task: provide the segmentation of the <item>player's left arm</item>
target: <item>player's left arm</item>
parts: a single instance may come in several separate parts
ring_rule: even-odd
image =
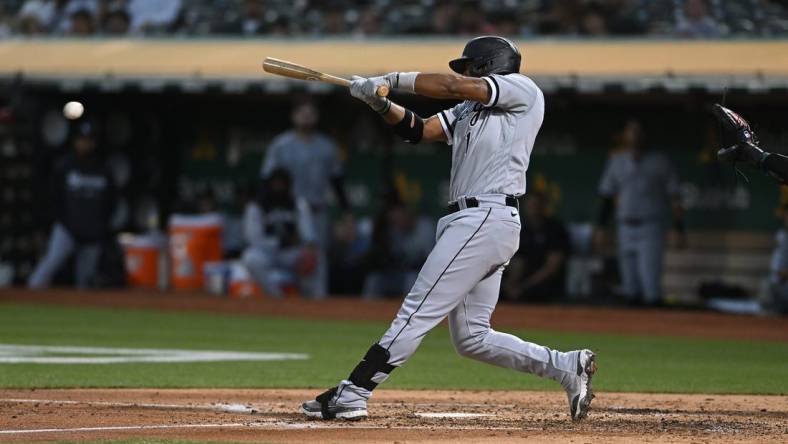
[[[431,98],[467,100],[480,103],[486,107],[516,112],[527,112],[538,102],[542,100],[538,87],[527,77],[519,75],[490,74],[479,78],[453,74],[413,73],[395,72],[375,79],[379,79],[391,88],[414,93]]]
[[[468,77],[456,74],[442,74],[418,73],[414,79],[413,92],[422,96],[439,99],[447,99],[468,100],[483,103],[489,103],[492,93],[489,82],[481,78]]]

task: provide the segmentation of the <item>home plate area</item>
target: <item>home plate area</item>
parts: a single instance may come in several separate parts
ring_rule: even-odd
[[[782,396],[628,394],[600,394],[588,419],[575,424],[568,417],[565,395],[559,392],[475,391],[416,391],[378,390],[369,406],[370,418],[358,422],[307,420],[297,412],[300,403],[320,390],[226,390],[82,389],[77,390],[0,390],[0,441],[96,441],[142,437],[174,439],[226,441],[301,442],[446,442],[516,442],[525,439],[534,442],[565,442],[576,439],[626,442],[646,438],[653,442],[726,442],[730,441],[777,442],[788,438],[788,408]]]

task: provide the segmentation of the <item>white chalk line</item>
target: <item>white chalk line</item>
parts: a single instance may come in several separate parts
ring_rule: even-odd
[[[227,424],[185,424],[163,425],[116,426],[88,427],[64,428],[29,429],[7,430],[0,430],[0,434],[23,434],[46,433],[85,432],[115,431],[132,430],[147,430],[164,429],[187,428],[209,428],[232,427],[242,427],[248,425],[240,423],[229,423]]]
[[[108,364],[131,363],[171,363],[194,362],[249,361],[266,361],[303,360],[310,359],[309,354],[297,353],[223,351],[207,350],[121,348],[70,346],[36,345],[0,344],[0,363],[9,364],[29,363],[38,364]],[[94,356],[45,356],[52,353],[70,355],[81,354]]]
[[[262,419],[254,422],[244,423],[184,424],[160,425],[116,426],[61,428],[1,430],[0,434],[68,433],[75,432],[91,432],[136,430],[140,431],[147,430],[186,428],[232,428],[247,427],[276,430],[327,429],[342,429],[347,430],[360,429],[400,429],[404,430],[413,429],[434,429],[507,431],[512,430],[521,430],[517,427],[463,426],[453,422],[449,425],[380,426],[359,424],[337,423],[329,423],[317,421],[303,422],[288,422],[277,419],[268,420]],[[16,403],[66,405],[77,405],[163,409],[195,410],[253,414],[259,410],[242,404],[185,405],[181,404],[135,403],[125,402],[57,400],[19,398],[0,399],[0,403]],[[432,415],[416,413],[416,416],[428,418],[456,418],[465,419],[484,415],[469,413],[440,413]],[[437,404],[423,404],[431,407]]]
[[[143,403],[124,402],[92,401],[55,400],[20,398],[8,398],[4,399],[0,399],[0,403],[35,403],[61,405],[80,405],[115,407],[135,407],[140,408],[163,409],[203,410],[218,411],[230,413],[247,413],[251,414],[262,411],[262,409],[247,405],[235,403],[229,404],[219,403],[215,404],[195,405],[171,404]],[[389,402],[376,402],[373,406],[388,407],[425,408],[450,407],[456,407],[460,405],[467,408],[502,408],[517,407],[514,405],[504,405],[453,403],[411,403]]]
[[[483,418],[489,418],[497,415],[490,413],[480,413],[458,412],[418,412],[413,415],[422,418],[436,418],[441,419],[445,418],[452,419]]]
[[[223,403],[199,405],[169,404],[147,403],[120,402],[98,401],[51,400],[42,399],[11,398],[6,399],[0,399],[0,403],[17,403],[40,404],[65,405],[82,405],[112,407],[124,407],[139,408],[162,409],[198,410],[228,412],[226,413],[246,413],[251,414],[257,412],[258,410],[242,404],[223,404]]]
[[[247,423],[224,423],[190,424],[152,425],[122,426],[109,426],[60,428],[0,430],[0,434],[16,434],[57,433],[90,432],[117,431],[136,431],[170,429],[203,428],[254,428],[268,430],[288,430],[327,429],[362,430],[378,430],[387,429],[410,430],[458,430],[473,431],[477,430],[490,431],[501,431],[522,430],[518,427],[460,426],[437,426],[433,425],[425,426],[385,426],[363,425],[352,425],[328,424],[317,422],[310,423],[302,422],[293,423],[280,421],[275,422]]]

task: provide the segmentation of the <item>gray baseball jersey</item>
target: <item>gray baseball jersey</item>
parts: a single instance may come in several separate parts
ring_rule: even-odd
[[[450,199],[455,200],[462,196],[475,196],[493,194],[521,195],[526,191],[526,172],[534,142],[543,121],[545,104],[542,92],[530,78],[517,73],[505,75],[494,74],[481,78],[488,82],[491,92],[491,97],[488,103],[465,101],[452,108],[438,113],[439,119],[447,138],[447,143],[453,147],[450,181]]]
[[[618,197],[616,213],[618,221],[629,219],[647,221],[661,220],[666,217],[669,211],[670,198],[679,194],[679,182],[678,177],[667,156],[659,152],[647,151],[637,162],[630,151],[612,155],[606,165],[599,187],[599,193],[604,197]]]
[[[306,199],[309,204],[320,207],[327,205],[328,194],[331,187],[331,178],[342,174],[342,168],[335,144],[327,137],[319,133],[314,133],[310,140],[306,141],[298,137],[294,131],[287,131],[276,137],[269,146],[261,170],[261,177],[266,177],[274,170],[278,168],[285,168],[292,175],[294,195]]]

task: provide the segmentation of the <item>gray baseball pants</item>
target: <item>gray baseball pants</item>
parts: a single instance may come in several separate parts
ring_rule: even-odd
[[[631,300],[642,294],[643,302],[657,302],[661,299],[662,289],[661,285],[665,246],[665,229],[663,224],[657,221],[651,221],[633,226],[620,222],[618,228],[618,247],[619,251],[618,260],[621,277],[623,295]]]
[[[576,354],[556,351],[533,343],[526,342],[515,336],[493,330],[490,325],[490,318],[497,303],[503,269],[519,247],[520,221],[518,210],[504,205],[505,196],[492,195],[478,198],[481,206],[461,210],[444,217],[438,222],[436,244],[423,266],[413,287],[406,297],[392,324],[378,343],[390,353],[389,365],[400,366],[415,352],[425,335],[447,317],[454,347],[460,355],[498,366],[546,377],[564,384],[565,378],[576,373]],[[350,405],[367,400],[372,393],[345,380],[341,384],[338,402]],[[386,373],[379,372],[371,379],[379,384],[388,377]]]
[[[47,251],[42,259],[38,263],[35,270],[28,279],[28,287],[32,289],[42,289],[48,287],[54,276],[71,255],[75,252],[75,280],[77,288],[85,288],[89,286],[96,273],[101,250],[99,243],[78,244],[71,234],[59,223],[55,223],[52,228],[48,243]]]

